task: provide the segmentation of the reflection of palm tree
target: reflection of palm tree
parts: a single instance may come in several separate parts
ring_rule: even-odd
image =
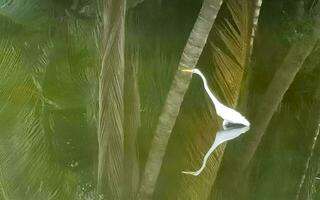
[[[206,165],[207,161],[209,157],[216,148],[221,144],[225,142],[233,139],[236,138],[242,134],[246,132],[250,129],[248,126],[244,126],[246,127],[236,128],[228,128],[221,130],[217,132],[216,137],[214,142],[204,157],[202,165],[200,169],[196,171],[183,171],[184,174],[188,174],[192,175],[197,176],[202,172]]]
[[[95,137],[87,132],[90,110],[94,113],[96,101],[90,101],[89,97],[93,87],[95,78],[93,78],[96,65],[97,51],[94,47],[94,42],[92,34],[96,27],[95,20],[85,21],[66,14],[63,2],[39,1],[0,1],[0,78],[1,82],[0,103],[0,125],[1,129],[0,162],[0,199],[76,199],[79,183],[87,182],[91,184],[93,181],[92,177],[84,177],[82,173],[87,174],[92,172],[94,156],[90,153],[95,147]],[[15,178],[11,178],[14,173]]]
[[[145,164],[147,151],[159,144],[158,153],[150,153],[151,160],[147,165],[147,171],[154,174],[145,174],[146,179],[151,178],[149,194],[156,190],[153,196],[159,199],[208,199],[213,185],[223,188],[215,180],[226,141],[237,136],[233,129],[223,130],[217,133],[215,140],[206,132],[217,132],[219,123],[212,118],[217,114],[201,101],[193,103],[202,97],[197,89],[191,88],[175,124],[181,101],[191,76],[179,70],[161,115],[154,143],[149,143],[154,131],[173,73],[180,51],[180,47],[189,31],[183,28],[190,28],[198,11],[196,6],[183,7],[183,13],[175,10],[180,0],[162,1],[161,12],[154,13],[160,0],[144,2],[126,15],[124,7],[119,8],[120,4],[134,7],[142,0],[108,0],[99,2],[109,3],[108,12],[104,6],[94,5],[97,1],[77,0],[62,1],[40,0],[0,0],[0,155],[0,199],[98,199],[76,196],[88,191],[94,196],[98,178],[99,192],[112,199],[135,199],[140,176]],[[253,31],[252,20],[254,14],[256,20],[259,12],[254,11],[253,1],[261,5],[261,0],[226,0],[213,29],[199,65],[208,66],[206,70],[210,71],[206,76],[209,84],[225,105],[235,107],[238,100],[244,70],[261,70],[249,65]],[[306,42],[303,46],[294,45],[289,53],[296,59],[286,58],[287,67],[275,72],[274,81],[258,109],[254,109],[255,117],[249,138],[261,137],[284,93],[283,88],[291,85],[292,79],[301,66],[290,63],[296,60],[304,62],[296,53],[300,51],[307,55]],[[193,67],[202,50],[201,44],[205,40],[204,27],[209,29],[212,21],[201,24],[201,31],[193,30],[181,64]],[[197,170],[199,152],[205,152],[212,146],[206,155],[201,170],[205,168],[206,172],[196,178],[180,174],[181,165]],[[305,146],[306,138],[295,143],[291,143],[294,137],[273,133],[283,148],[287,143]],[[267,29],[277,32],[282,32],[267,24],[275,22],[264,8],[262,32]],[[254,57],[261,50],[268,49],[268,36],[260,39]],[[170,131],[174,137],[167,152],[165,166],[161,163]],[[105,18],[101,16],[93,19],[88,14],[97,7],[105,10]],[[106,52],[100,82],[100,99],[98,99],[98,72],[102,56]],[[232,159],[248,157],[247,151],[234,151]],[[100,37],[93,38],[97,33],[95,26],[104,24],[106,28]],[[279,153],[275,149],[275,169],[282,167],[284,159],[278,160]],[[219,173],[220,178],[229,167],[235,171],[239,165],[227,165]],[[131,57],[131,52],[123,50],[125,40],[128,45],[137,55]],[[264,146],[258,159],[264,159],[269,148]],[[130,68],[133,62],[139,67],[137,77]],[[253,152],[260,141],[247,146]],[[265,185],[254,190],[266,194]],[[160,169],[163,178],[154,185]],[[281,10],[286,7],[285,0],[279,0]],[[97,151],[97,125],[99,128],[99,151]],[[209,8],[208,2],[221,2],[221,0],[209,1],[205,0],[204,7]],[[247,82],[250,87],[261,82],[259,77],[257,82]],[[242,91],[241,98],[253,98]],[[91,171],[96,169],[99,162],[99,176]],[[165,7],[169,7],[170,17],[166,16]],[[165,180],[169,175],[173,181],[168,184]],[[168,29],[164,31],[158,29],[159,24]],[[280,119],[283,126],[287,127],[286,120]],[[257,56],[252,59],[259,63],[261,58]],[[167,190],[165,197],[157,195]],[[201,1],[189,2],[200,6]],[[129,25],[129,30],[124,32],[125,24]],[[170,43],[168,49],[166,42],[174,40],[174,44]],[[229,177],[226,188],[231,189]],[[182,155],[189,155],[187,163]],[[98,119],[98,101],[101,114]],[[287,48],[276,53],[284,54]],[[302,121],[305,114],[299,111]],[[229,156],[228,151],[224,156],[225,161]],[[82,188],[89,182],[90,188]],[[249,73],[248,79],[256,78]],[[142,124],[138,125],[140,113]],[[135,137],[139,129],[139,140]],[[240,179],[241,172],[234,177]],[[141,111],[138,105],[141,97]],[[267,1],[265,9],[271,5]],[[285,131],[276,127],[280,133]],[[247,100],[240,99],[245,105]],[[268,169],[273,167],[267,162]],[[130,21],[124,23],[124,17]],[[95,46],[101,46],[100,52]],[[171,158],[176,162],[167,162]],[[103,49],[104,43],[109,48]],[[313,82],[306,78],[308,84]],[[218,114],[226,112],[217,110]],[[126,56],[124,71],[124,56]],[[218,187],[217,193],[222,193]],[[238,120],[227,119],[234,122]]]

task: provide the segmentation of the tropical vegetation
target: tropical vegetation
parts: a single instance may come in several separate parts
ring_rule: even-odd
[[[320,42],[320,0],[121,0],[0,0],[0,199],[7,200],[165,200],[185,199],[200,200],[247,200],[280,199],[315,200],[320,198],[320,143],[318,138],[320,125]],[[222,124],[203,89],[201,80],[180,70],[199,67],[206,76],[213,92],[223,103],[240,111],[251,121],[251,130],[238,138],[219,147],[210,158],[205,170],[197,177],[187,175],[180,172],[199,168],[203,156],[211,145]]]

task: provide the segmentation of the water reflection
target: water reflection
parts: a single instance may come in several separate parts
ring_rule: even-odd
[[[228,124],[228,126],[223,126],[225,127],[221,130],[217,132],[214,142],[204,157],[202,165],[200,169],[196,171],[184,171],[181,173],[188,174],[195,176],[198,176],[203,170],[206,166],[207,161],[209,157],[216,148],[221,144],[227,141],[234,139],[238,137],[242,134],[246,132],[250,129],[250,127],[241,125],[242,124]]]

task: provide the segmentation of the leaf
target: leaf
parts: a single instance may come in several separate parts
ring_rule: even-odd
[[[91,37],[93,24],[69,18],[60,23],[54,20],[50,23],[51,29],[60,28],[55,34],[48,35],[49,30],[39,30],[35,31],[23,25],[17,25],[6,18],[7,27],[19,27],[21,33],[7,37],[11,32],[5,33],[6,36],[0,39],[0,77],[1,81],[0,98],[0,125],[3,130],[0,135],[2,143],[0,153],[2,195],[9,199],[81,199],[93,191],[92,177],[91,158],[88,153],[91,146],[90,142],[96,140],[96,134],[91,137],[87,136],[85,107],[87,102],[86,93],[88,82],[86,71],[89,67],[96,68],[96,57],[95,46]],[[50,87],[63,89],[56,93],[49,89]],[[60,91],[66,92],[61,98]],[[48,76],[53,81],[48,84]],[[54,68],[57,72],[50,74]],[[77,89],[74,96],[74,89]],[[77,107],[77,111],[72,106]]]
[[[125,25],[125,13],[126,9],[124,0],[107,0],[103,6],[103,39],[102,37],[103,45],[102,47],[103,51],[102,64],[100,73],[99,94],[99,118],[98,141],[99,146],[98,165],[98,194],[110,199],[121,199],[123,194],[123,180],[124,176],[123,172],[124,168],[124,148],[123,117],[124,107],[123,103],[124,71],[124,47]]]
[[[10,42],[1,40],[0,69],[1,70],[2,90],[0,97],[1,101],[0,120],[2,131],[0,136],[2,143],[0,150],[1,176],[2,194],[5,198],[11,199],[22,198],[33,199],[70,198],[70,185],[77,185],[72,181],[75,177],[61,166],[55,162],[44,127],[43,121],[43,97],[33,81],[32,77],[32,73],[25,73],[22,66],[19,48],[15,49]],[[9,77],[7,72],[11,71]]]
[[[222,93],[224,99],[226,99],[230,105],[235,106],[239,96],[240,91],[239,86],[241,83],[247,66],[250,59],[253,40],[252,35],[255,25],[257,22],[257,16],[254,18],[255,6],[253,1],[241,1],[229,0],[225,2],[231,19],[226,18],[216,25],[214,32],[215,32],[212,36],[211,45],[213,53],[213,60],[215,67],[214,74],[215,82]]]
[[[47,20],[48,20],[49,15],[48,14],[49,9],[50,11],[51,1],[45,0],[46,1],[40,0],[35,0],[31,1],[25,0],[1,0],[0,3],[0,16],[4,16],[11,19],[17,24],[32,26],[36,26],[42,23]]]

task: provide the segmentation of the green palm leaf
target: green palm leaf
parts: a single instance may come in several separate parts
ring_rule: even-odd
[[[53,5],[50,1],[44,0],[46,1],[38,0],[29,1],[25,0],[1,0],[0,3],[0,16],[11,18],[15,23],[20,24],[31,26],[35,28],[39,28],[41,27],[35,27],[41,24],[45,25],[44,21],[48,21],[49,17],[49,13],[48,12]]]
[[[99,94],[99,118],[98,141],[99,145],[98,166],[98,193],[108,199],[119,199],[123,198],[124,171],[124,132],[123,128],[124,112],[123,98],[124,82],[124,49],[125,23],[126,1],[110,0],[103,3],[103,28],[102,32],[103,50],[102,64],[100,73]]]
[[[96,51],[93,39],[94,24],[66,17],[62,23],[51,16],[50,29],[37,30],[31,27],[15,23],[17,20],[13,14],[4,18],[1,16],[0,20],[1,24],[14,30],[19,29],[19,33],[15,35],[10,35],[10,31],[6,32],[1,28],[3,34],[0,41],[1,48],[0,59],[1,82],[0,103],[1,107],[0,114],[2,131],[0,135],[2,143],[0,152],[1,188],[3,198],[12,199],[82,199],[91,195],[94,186],[92,182],[92,165],[90,159],[94,156],[89,156],[92,147],[90,142],[97,137],[88,138],[86,130],[86,105],[88,101],[82,96],[87,96],[89,81],[89,72],[96,68]],[[56,92],[57,88],[61,89],[66,95]],[[77,137],[86,143],[77,143]],[[59,23],[59,31],[53,31]],[[80,108],[81,112],[75,112],[75,108]]]
[[[1,139],[4,143],[1,146],[1,168],[2,172],[1,185],[7,186],[3,188],[3,194],[8,198],[18,199],[23,198],[38,199],[58,197],[59,198],[70,197],[71,185],[75,185],[73,180],[76,180],[74,176],[57,163],[54,163],[54,159],[44,127],[43,119],[43,96],[34,83],[32,73],[25,73],[25,70],[21,69],[22,64],[19,49],[15,49],[10,42],[1,41],[1,46],[1,67],[2,82],[1,103],[1,126],[3,130],[1,134]],[[66,185],[61,183],[65,180],[70,180],[71,182],[65,181]],[[11,71],[9,76],[5,73]]]

